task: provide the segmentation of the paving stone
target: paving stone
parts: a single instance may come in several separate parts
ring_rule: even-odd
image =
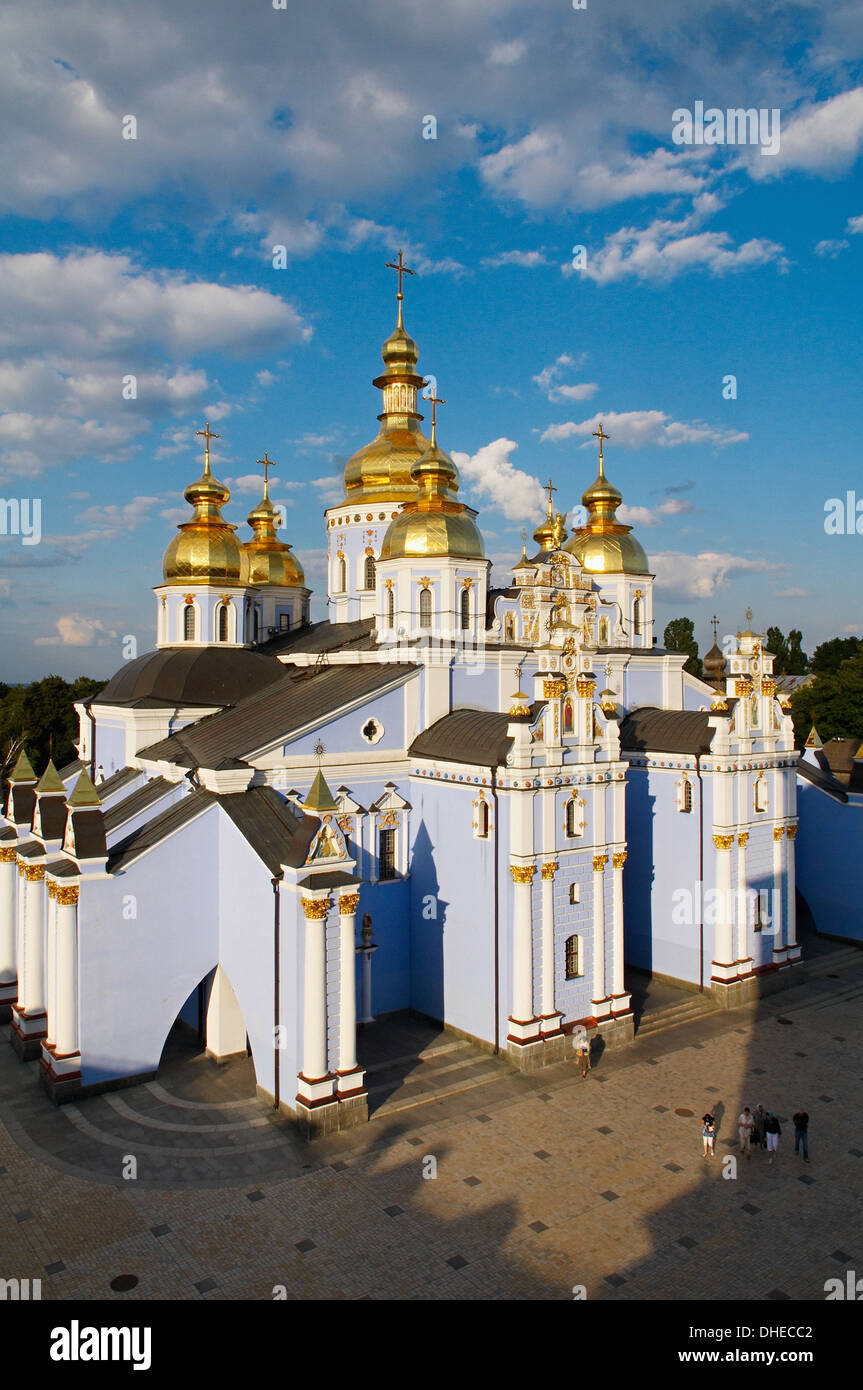
[[[683,1167],[672,1161],[671,1161],[663,1165],[667,1170],[673,1173],[678,1173],[683,1171]]]
[[[459,1270],[466,1267],[470,1262],[460,1255],[456,1255],[446,1260],[446,1263],[456,1270]]]
[[[316,1243],[307,1238],[295,1244],[295,1248],[301,1253],[307,1253],[317,1248]]]
[[[63,1272],[67,1267],[63,1261],[57,1261],[44,1266],[44,1271],[45,1275],[52,1275]]]
[[[600,1193],[600,1196],[609,1202],[612,1202],[619,1199],[619,1194],[610,1189]]]
[[[541,1233],[549,1229],[547,1225],[541,1221],[538,1220],[528,1224],[530,1229],[537,1233]]]
[[[464,1183],[469,1186],[473,1187],[481,1184],[481,1180],[474,1176],[470,1176],[464,1179]]]
[[[194,1286],[201,1295],[205,1294],[218,1287],[217,1282],[212,1278],[209,1277],[195,1283]]]

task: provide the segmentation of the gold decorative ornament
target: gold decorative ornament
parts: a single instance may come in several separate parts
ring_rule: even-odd
[[[603,854],[593,855],[593,870],[596,872],[600,872],[604,870],[608,861],[608,856]]]
[[[613,852],[612,861],[614,869],[622,869],[625,864],[627,857],[627,851]]]
[[[542,863],[541,870],[541,875],[543,880],[553,880],[555,873],[559,866],[557,861]]]
[[[713,699],[710,708],[712,712],[727,711],[728,707],[727,701],[724,695],[720,694]]]
[[[543,698],[548,699],[555,699],[561,697],[565,691],[566,685],[565,681],[560,679],[543,680]]]
[[[579,676],[576,681],[576,688],[578,696],[584,698],[590,697],[594,693],[595,685],[595,681]]]
[[[45,865],[33,865],[27,864],[25,867],[25,875],[27,882],[39,882],[45,879]]]
[[[48,895],[49,899],[56,899],[57,890],[59,885],[53,880],[48,880],[47,885]]]
[[[522,865],[511,864],[510,869],[514,884],[527,885],[531,884],[536,871],[536,864]]]
[[[793,841],[795,839],[799,827],[796,825],[790,825],[786,827],[786,834],[788,838]]]
[[[75,906],[79,900],[79,887],[76,885],[62,885],[58,884],[56,890],[56,899],[59,906]]]
[[[749,832],[739,832],[737,837],[738,847],[745,847],[748,841],[749,836]]]
[[[355,914],[358,906],[360,895],[358,892],[341,895],[338,900],[340,915],[351,915]]]
[[[734,834],[713,834],[712,838],[715,846],[718,850],[730,850],[734,841]]]
[[[775,842],[778,842],[782,840],[785,834],[785,827],[781,826],[774,826],[773,831],[773,837]]]
[[[320,920],[325,918],[328,914],[331,904],[331,899],[328,897],[320,899],[315,899],[303,897],[302,900],[303,911],[307,919],[314,920]]]
[[[750,694],[751,680],[749,675],[744,673],[743,675],[738,677],[735,682],[735,694],[739,697],[746,697]]]
[[[15,862],[17,857],[16,849],[12,848],[0,848],[0,862]]]
[[[774,696],[776,689],[776,682],[773,678],[765,676],[761,681],[761,693],[766,696]]]

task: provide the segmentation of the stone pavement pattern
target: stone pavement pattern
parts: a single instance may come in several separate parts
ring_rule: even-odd
[[[308,1146],[296,1141],[289,1123],[236,1092],[237,1077],[211,1067],[206,1103],[159,1082],[55,1109],[39,1094],[33,1071],[0,1045],[0,1276],[42,1279],[42,1299],[272,1299],[275,1285],[285,1285],[288,1298],[571,1299],[577,1284],[593,1299],[818,1299],[827,1278],[863,1268],[863,1078],[859,1020],[863,991],[863,952],[842,951],[803,986],[730,1013],[716,1011],[603,1056],[584,1084],[572,1060],[526,1077],[446,1036],[432,1047],[422,1075],[377,1072],[380,1110],[370,1125]],[[738,1161],[737,1179],[723,1179],[723,1157],[736,1151],[735,1119],[744,1103],[775,1108],[783,1127],[778,1163],[771,1167],[762,1153]],[[791,1116],[801,1104],[811,1115],[811,1163],[794,1156]],[[715,1161],[701,1158],[700,1117],[709,1104],[721,1120]],[[139,1279],[132,1292],[112,1294],[109,1281],[125,1273]],[[138,1159],[138,1180],[120,1177],[126,1155]],[[429,1157],[436,1159],[437,1177],[424,1179]]]

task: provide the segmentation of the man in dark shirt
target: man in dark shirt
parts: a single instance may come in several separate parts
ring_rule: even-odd
[[[799,1152],[800,1145],[802,1145],[804,1160],[808,1162],[808,1129],[809,1117],[807,1112],[800,1110],[793,1117],[793,1121],[795,1132],[795,1154]]]

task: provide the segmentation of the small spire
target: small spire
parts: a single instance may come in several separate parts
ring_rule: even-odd
[[[37,779],[35,772],[23,748],[18,756],[14,767],[9,777],[10,783],[35,783]]]
[[[339,807],[332,795],[322,771],[319,767],[308,795],[303,804],[303,808],[315,814],[330,813],[337,811]]]
[[[439,404],[446,404],[445,399],[437,397],[436,393],[428,397],[432,407],[432,417],[430,443],[431,448],[435,448],[437,443],[436,438],[436,409]]]
[[[547,503],[547,519],[550,523],[553,519],[553,493],[557,491],[557,489],[553,487],[551,478],[549,478],[547,485],[548,500]]]
[[[818,750],[822,748],[823,744],[814,723],[805,742],[805,747]]]
[[[220,436],[211,431],[209,421],[205,421],[205,430],[196,431],[196,435],[205,438],[205,451],[204,474],[208,476],[211,472],[210,465],[210,442],[211,438],[220,438]]]
[[[275,467],[275,462],[268,459],[268,452],[266,449],[263,458],[256,461],[258,465],[264,467],[264,487],[263,496],[264,500],[269,500],[268,483],[268,479],[269,469]]]
[[[611,437],[603,431],[602,421],[600,421],[598,430],[592,432],[593,436],[598,438],[599,442],[599,477],[604,477],[603,448],[603,441]]]
[[[403,263],[403,254],[401,249],[398,254],[398,261],[395,263],[386,263],[387,267],[397,272],[398,276],[398,290],[397,294],[398,312],[397,329],[404,329],[403,316],[403,300],[404,298],[402,284],[404,274],[415,275],[415,271],[406,267]]]
[[[719,622],[718,616],[714,615],[710,620],[713,627],[713,637],[714,645],[718,644],[717,643],[717,630]]]
[[[36,789],[37,793],[46,794],[60,793],[65,795],[66,788],[60,778],[53,761],[50,759]]]
[[[97,792],[85,768],[79,776],[72,794],[67,803],[71,809],[95,808],[100,809],[102,804]]]
[[[526,561],[527,557],[526,553],[527,531],[525,527],[522,527],[521,531],[522,549],[522,555],[521,557],[522,561]]]

